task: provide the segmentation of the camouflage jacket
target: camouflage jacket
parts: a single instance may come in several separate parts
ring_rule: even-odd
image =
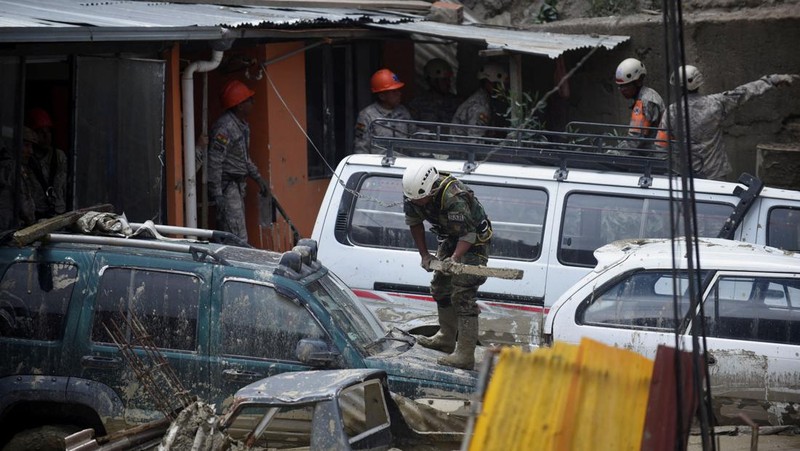
[[[261,178],[258,169],[249,156],[250,134],[249,124],[238,118],[232,111],[228,110],[218,119],[211,129],[210,140],[208,152],[208,183],[209,195],[213,198],[222,195],[222,183],[231,179],[242,179],[248,176],[254,179]]]
[[[697,176],[715,180],[724,180],[732,170],[722,137],[723,131],[722,125],[724,120],[738,107],[752,98],[763,94],[775,86],[770,80],[769,75],[760,79],[721,93],[706,95],[701,95],[695,92],[688,95],[689,121],[691,140],[691,149],[693,156],[692,169]],[[676,103],[669,106],[669,117],[676,118]],[[667,114],[661,121],[661,128],[667,128]]]
[[[488,218],[482,205],[468,186],[446,173],[440,173],[439,179],[434,186],[434,195],[432,200],[424,206],[418,206],[409,201],[404,202],[405,223],[410,226],[422,224],[426,220],[433,225],[432,231],[441,237],[454,238],[474,244],[478,242],[486,243],[490,236],[490,232],[481,234],[479,230],[481,223]]]
[[[32,194],[38,216],[64,213],[66,208],[67,159],[65,154],[62,150],[52,147],[34,146],[34,152],[29,161],[31,173],[39,182],[34,185]],[[40,170],[44,185],[37,178]]]
[[[489,92],[482,88],[480,88],[459,106],[454,115],[451,122],[455,124],[459,124],[479,126],[489,126],[493,124],[493,114]],[[483,137],[485,131],[480,129],[453,128],[453,134],[477,137]]]
[[[406,106],[400,105],[391,110],[381,107],[378,102],[374,102],[360,111],[356,121],[354,141],[354,153],[384,153],[376,149],[372,149],[371,136],[390,136],[407,137],[415,132],[414,127],[410,124],[395,124],[396,128],[376,127],[370,132],[370,125],[373,120],[381,118],[390,119],[412,120],[412,116]]]
[[[458,97],[451,95],[444,95],[435,91],[425,91],[418,94],[407,106],[415,120],[430,122],[449,123],[459,105]]]
[[[654,90],[648,87],[642,87],[639,92],[632,106],[631,117],[628,132],[628,136],[634,138],[655,138],[657,134],[657,130],[653,129],[646,129],[640,127],[659,127],[665,109],[665,105],[661,96]],[[622,141],[619,147],[626,148],[649,148],[653,147],[653,141]]]

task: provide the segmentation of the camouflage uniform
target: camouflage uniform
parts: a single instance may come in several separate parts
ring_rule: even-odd
[[[409,104],[409,109],[412,115],[416,120],[430,122],[449,123],[459,105],[457,97],[450,94],[446,95],[436,91],[425,91],[416,96]]]
[[[33,185],[32,195],[36,208],[36,214],[37,220],[66,212],[67,159],[65,154],[61,149],[36,145],[34,148],[34,152],[28,163],[30,168],[31,175],[39,182]]]
[[[0,158],[0,230],[16,229],[20,226],[27,226],[35,223],[35,206],[32,194],[33,189],[38,183],[34,179],[29,170],[23,163],[20,167],[21,182],[16,193],[17,211],[14,215],[16,182],[16,161],[7,149],[2,148]]]
[[[430,202],[424,206],[418,206],[409,201],[404,202],[405,221],[408,226],[420,225],[426,220],[433,225],[431,230],[439,236],[439,245],[436,255],[437,259],[442,260],[452,255],[459,240],[472,243],[472,247],[463,256],[461,263],[472,265],[486,265],[488,260],[488,251],[491,235],[491,229],[486,213],[471,189],[455,178],[445,173],[440,173],[440,177],[434,188],[434,195]],[[480,312],[476,299],[478,287],[486,281],[486,277],[462,274],[458,275],[449,275],[435,270],[430,288],[432,296],[439,307],[448,307],[454,302],[458,316],[477,316]]]
[[[491,106],[491,99],[489,94],[484,88],[480,88],[467,99],[458,107],[451,121],[451,123],[478,126],[489,126],[493,124],[493,110]],[[453,134],[478,138],[484,136],[485,131],[480,129],[464,128],[453,128]]]
[[[247,241],[247,233],[244,208],[244,202],[246,191],[246,178],[261,179],[258,169],[249,157],[250,133],[249,125],[238,117],[229,109],[216,121],[211,130],[211,140],[208,151],[208,184],[209,194],[213,200],[224,196],[224,217],[218,218],[219,222],[218,226],[221,230],[228,231]]]
[[[657,130],[639,128],[642,127],[658,127],[661,122],[662,116],[665,110],[665,105],[661,96],[654,90],[648,87],[641,87],[632,107],[631,117],[628,132],[628,137],[635,138],[645,138],[654,139],[657,134]],[[630,141],[622,141],[619,145],[620,148],[643,149],[653,148],[653,141],[646,141],[632,140]]]
[[[394,119],[411,120],[412,116],[405,106],[399,105],[395,108],[390,110],[382,107],[376,101],[360,111],[356,121],[355,137],[354,142],[354,153],[360,154],[369,153],[384,153],[372,148],[370,130],[370,125],[374,119]],[[395,124],[395,130],[380,126],[373,129],[372,132],[375,136],[389,136],[408,137],[416,131],[411,124]]]
[[[765,76],[760,79],[740,86],[725,92],[708,95],[701,95],[696,92],[689,93],[687,98],[689,113],[689,121],[691,140],[691,150],[693,155],[692,169],[695,176],[715,180],[725,180],[732,169],[725,147],[722,135],[722,124],[729,114],[741,105],[752,98],[763,94],[776,85],[772,76]],[[676,118],[676,104],[671,104],[670,109],[670,118]],[[667,114],[662,119],[660,128],[667,128]],[[666,133],[659,133],[659,139],[666,139]],[[666,145],[665,141],[659,145]]]

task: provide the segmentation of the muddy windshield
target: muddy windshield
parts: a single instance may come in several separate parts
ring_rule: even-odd
[[[347,335],[349,339],[364,351],[366,346],[374,342],[383,336],[384,332],[377,320],[358,300],[355,294],[337,277],[329,271],[327,275],[306,286],[313,295],[318,298],[330,313],[334,321]]]

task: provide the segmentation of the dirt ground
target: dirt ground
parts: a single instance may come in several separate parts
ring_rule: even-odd
[[[724,429],[716,434],[717,444],[716,449],[719,451],[746,451],[751,449],[751,441],[752,437],[748,428],[733,428],[731,429]],[[765,435],[759,434],[756,450],[763,451],[788,450],[796,450],[800,449],[800,434],[789,431],[778,434]],[[686,451],[699,451],[703,450],[701,439],[699,435],[691,435],[689,441],[689,445]]]

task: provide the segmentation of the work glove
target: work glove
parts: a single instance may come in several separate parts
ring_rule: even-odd
[[[794,74],[772,74],[767,77],[770,83],[775,86],[787,86],[796,81],[800,79],[800,75]]]
[[[263,178],[258,177],[260,178],[255,179],[259,186],[259,193],[262,197],[266,197],[269,192],[269,188],[267,184],[263,179]]]
[[[420,266],[428,272],[432,272],[434,270],[430,268],[430,262],[435,258],[434,256],[430,254],[425,254],[427,255],[422,256]]]

